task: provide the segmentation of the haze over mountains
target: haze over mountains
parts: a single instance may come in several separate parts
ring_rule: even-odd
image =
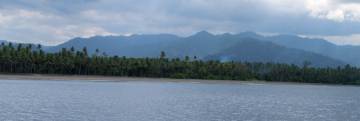
[[[328,67],[326,66],[334,67],[345,64],[342,62],[334,59],[318,54],[301,50],[289,48],[269,42],[262,42],[258,40],[252,39],[244,39],[244,40],[229,48],[216,54],[206,57],[206,60],[212,60],[235,61],[241,61],[258,62],[262,62],[264,63],[269,62],[282,63],[299,65],[303,65],[305,61],[310,61],[313,66],[320,67]]]
[[[188,37],[180,37],[175,35],[167,34],[142,35],[122,36],[97,36],[89,38],[75,38],[57,46],[47,47],[45,51],[54,52],[61,50],[63,48],[69,48],[73,47],[79,50],[86,46],[90,54],[94,54],[96,49],[108,55],[114,55],[132,57],[158,57],[161,51],[166,52],[167,57],[174,58],[183,58],[186,56],[194,57],[195,56],[199,59],[209,60],[232,61],[266,62],[283,63],[301,65],[306,61],[311,62],[313,66],[322,67],[334,67],[342,65],[349,64],[356,66],[360,66],[360,52],[360,46],[339,46],[322,39],[316,39],[304,38],[293,35],[264,36],[251,32],[247,32],[236,34],[224,34],[216,35],[203,31]]]
[[[306,61],[311,62],[311,65],[317,67],[333,67],[342,66],[348,64],[355,66],[360,66],[360,53],[360,46],[340,45],[336,45],[323,39],[316,39],[300,37],[295,35],[287,35],[265,36],[260,35],[253,32],[245,32],[237,34],[231,34],[227,33],[223,34],[215,35],[205,31],[201,31],[191,36],[185,37],[180,37],[175,35],[169,34],[137,35],[125,36],[96,36],[88,38],[75,38],[56,46],[43,46],[42,48],[47,52],[57,52],[64,48],[69,49],[73,47],[78,50],[82,50],[85,46],[90,54],[96,54],[96,49],[100,50],[99,54],[113,55],[131,57],[159,57],[161,51],[165,52],[167,57],[172,58],[183,58],[186,56],[193,57],[204,60],[218,60],[224,62],[229,61],[268,62],[292,64],[301,66]],[[4,39],[0,42],[6,42]]]

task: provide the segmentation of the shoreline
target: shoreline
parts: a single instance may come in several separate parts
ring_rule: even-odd
[[[66,75],[46,74],[0,74],[0,81],[3,80],[18,80],[45,81],[75,81],[96,82],[164,82],[185,83],[196,83],[217,84],[261,84],[259,85],[265,84],[286,85],[316,85],[337,86],[359,86],[357,85],[352,85],[332,84],[312,83],[290,82],[274,82],[255,80],[213,80],[191,79],[182,79],[162,78],[140,77],[118,77],[114,76],[86,75]]]
[[[0,80],[29,80],[58,81],[79,81],[100,82],[127,82],[131,81],[144,82],[193,82],[191,83],[197,82],[201,83],[205,82],[210,83],[219,83],[223,82],[244,83],[248,82],[259,83],[268,83],[264,81],[248,81],[228,80],[212,80],[192,79],[181,79],[165,78],[161,78],[141,77],[123,77],[111,76],[91,75],[67,75],[47,74],[0,74]]]

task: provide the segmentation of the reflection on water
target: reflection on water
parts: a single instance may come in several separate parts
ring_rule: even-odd
[[[19,81],[1,80],[0,85],[0,121],[6,120],[15,121],[22,120],[26,121],[33,120],[80,121],[96,121],[170,121],[174,120],[191,121],[234,121],[251,120],[255,121],[262,120],[285,120],[300,121],[304,120],[321,121],[356,121],[360,120],[360,87],[346,86],[297,85],[273,84],[249,84],[219,83],[215,84],[197,83],[134,82],[92,82],[60,81]]]

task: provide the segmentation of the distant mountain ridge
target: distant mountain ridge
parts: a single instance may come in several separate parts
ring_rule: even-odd
[[[358,58],[356,57],[342,58],[338,58],[332,53],[324,53],[332,51],[318,51],[320,50],[329,49],[336,47],[341,49],[343,51],[349,48],[357,50],[359,46],[338,46],[324,40],[318,39],[315,40],[291,35],[282,35],[266,37],[257,34],[253,32],[245,32],[237,34],[231,34],[227,33],[218,35],[214,35],[206,31],[202,31],[188,37],[179,37],[175,35],[167,34],[143,35],[121,36],[96,36],[88,38],[75,38],[57,46],[43,46],[43,49],[48,52],[55,52],[59,51],[63,48],[69,48],[73,47],[79,50],[86,46],[90,54],[94,53],[97,48],[108,55],[114,55],[132,57],[158,57],[161,51],[166,51],[167,57],[174,58],[182,58],[186,56],[195,56],[201,59],[205,59],[222,60],[216,57],[216,55],[231,53],[238,56],[229,59],[235,61],[266,62],[273,62],[293,64],[301,65],[302,61],[309,61],[313,62],[314,66],[319,66],[323,67],[330,66],[332,67],[347,64],[357,65],[356,61],[351,61],[352,58]],[[272,42],[265,44],[273,47],[279,45],[278,47],[272,48],[265,53],[257,51],[257,49],[262,49],[267,46],[258,46],[268,41]],[[252,45],[243,46],[241,42],[250,40],[253,41]],[[259,56],[258,60],[248,59],[250,52],[253,57]],[[283,52],[276,52],[275,50],[280,48],[283,48]],[[248,46],[253,46],[253,48],[245,48]],[[241,53],[236,51],[242,49]],[[294,53],[286,55],[285,53],[290,53]],[[262,56],[264,55],[272,55],[270,56]],[[297,56],[297,59],[292,58]]]
[[[215,35],[206,31],[202,31],[188,37],[180,37],[175,35],[169,34],[138,35],[126,36],[96,36],[88,38],[80,38],[80,37],[72,39],[62,44],[55,46],[42,46],[43,49],[48,52],[55,52],[59,51],[63,48],[69,48],[74,47],[79,50],[86,46],[90,53],[94,53],[97,48],[108,55],[113,55],[133,57],[158,57],[161,50],[162,51],[166,51],[167,57],[174,58],[172,57],[196,56],[200,59],[207,59],[210,57],[216,57],[213,55],[225,54],[225,51],[229,52],[230,48],[237,48],[233,46],[240,46],[238,43],[247,39],[252,39],[258,41],[267,41],[273,44],[279,45],[288,49],[295,49],[316,54],[320,56],[326,57],[337,62],[343,62],[337,65],[349,64],[360,67],[360,46],[342,45],[336,45],[326,40],[322,39],[301,37],[294,35],[285,35],[263,36],[253,32],[244,32],[236,34],[231,34],[227,33]],[[0,40],[0,42],[10,42],[5,40]],[[31,44],[35,47],[38,44]],[[24,43],[24,45],[28,45],[28,43]],[[13,44],[16,46],[17,42]],[[249,53],[251,53],[249,48]]]
[[[318,67],[334,67],[346,64],[345,63],[322,55],[297,49],[288,48],[271,42],[261,41],[253,39],[244,39],[244,40],[233,46],[219,53],[209,56],[204,59],[209,60],[232,61],[260,62],[265,63],[269,62],[280,63],[302,65],[307,61],[314,65]]]
[[[43,45],[43,49],[48,52],[57,52],[64,48],[69,48],[73,47],[80,51],[83,47],[87,47],[87,49],[90,54],[94,54],[96,49],[98,49],[108,55],[114,55],[132,57],[158,57],[161,51],[165,51],[167,56],[171,58],[184,58],[186,55],[191,57],[195,56],[200,59],[207,60],[219,60],[223,61],[225,57],[229,61],[269,62],[284,63],[291,64],[302,65],[304,61],[310,61],[314,66],[321,67],[334,67],[349,64],[359,66],[360,64],[355,60],[360,57],[347,56],[342,58],[343,53],[349,54],[349,51],[359,49],[360,47],[356,46],[338,46],[326,41],[327,40],[304,38],[292,35],[262,36],[253,32],[245,32],[237,34],[230,34],[228,33],[216,35],[210,33],[206,31],[201,31],[191,36],[185,37],[180,37],[175,35],[169,34],[137,35],[127,36],[96,36],[88,38],[75,38],[56,46],[47,47]],[[341,51],[339,52],[333,52],[334,48]]]
[[[351,64],[351,65],[360,66],[360,46],[339,45],[336,45],[329,42],[323,39],[304,38],[292,35],[280,35],[278,36],[268,37],[263,40],[268,40],[277,44],[291,48],[294,48],[316,53],[320,54]]]
[[[88,38],[75,38],[57,46],[47,48],[46,51],[51,52],[59,51],[63,48],[69,48],[73,47],[79,50],[86,46],[90,53],[93,53],[97,49],[109,55],[114,55],[132,57],[158,57],[161,51],[165,51],[167,56],[171,58],[182,58],[186,56],[196,56],[200,59],[210,59],[219,60],[219,55],[231,54],[237,56],[229,59],[235,61],[249,61],[272,62],[284,63],[301,65],[305,61],[311,61],[316,66],[326,67],[331,66],[332,67],[347,64],[359,66],[360,64],[351,58],[350,57],[344,58],[338,56],[331,51],[334,47],[342,51],[338,53],[343,53],[349,50],[347,46],[338,46],[324,40],[312,39],[289,35],[266,36],[262,36],[252,32],[245,32],[237,34],[230,34],[228,33],[216,35],[210,33],[206,31],[201,31],[191,36],[185,37],[180,37],[175,35],[169,34],[140,35],[124,36],[96,36]],[[355,46],[351,49],[360,49],[360,46]],[[261,50],[265,48],[270,49],[267,51]],[[248,42],[252,40],[252,44]],[[248,54],[254,54],[251,56]],[[258,58],[256,61],[255,57]]]

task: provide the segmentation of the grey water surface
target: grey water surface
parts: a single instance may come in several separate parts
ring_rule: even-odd
[[[225,82],[213,83],[171,82],[142,82],[138,81],[134,82],[94,82],[72,81],[37,81],[25,80],[21,81],[9,80],[0,80],[0,121],[273,121],[351,121],[360,121],[360,87],[352,86],[303,85],[301,84],[270,84],[234,83]]]

